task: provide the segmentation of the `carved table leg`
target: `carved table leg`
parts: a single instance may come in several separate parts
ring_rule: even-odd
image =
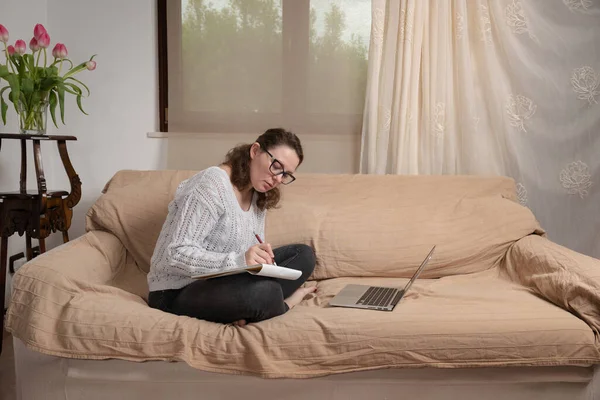
[[[62,221],[64,225],[63,238],[64,243],[69,241],[68,231],[72,222],[73,209],[79,202],[81,198],[81,181],[74,168],[69,158],[65,140],[62,141],[57,141],[58,150],[66,172],[70,182],[70,193],[66,198],[62,200],[61,206],[62,212]]]
[[[4,334],[4,310],[6,278],[7,256],[7,250],[8,237],[2,236],[0,239],[1,244],[0,245],[0,306],[2,321],[2,331],[0,335],[0,355],[2,352],[2,338]]]
[[[27,157],[26,144],[26,140],[23,139],[19,142],[21,142],[21,160],[20,183],[20,192],[22,193],[26,193],[27,183]]]
[[[27,261],[29,261],[33,259],[32,243],[30,234],[28,233],[27,232],[25,236],[26,238],[26,257]]]
[[[77,205],[80,200],[81,196],[81,181],[74,168],[73,167],[68,155],[65,141],[58,141],[57,143],[60,156],[66,171],[68,177],[70,182],[71,188],[70,193],[64,201],[69,209],[73,209]]]
[[[33,140],[34,162],[36,172],[36,176],[39,198],[40,196],[40,215],[45,214],[46,210],[47,192],[47,188],[44,170],[43,169],[42,157],[40,145],[40,140]]]

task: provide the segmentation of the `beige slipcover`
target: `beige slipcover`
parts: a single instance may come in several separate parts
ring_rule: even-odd
[[[548,241],[530,210],[515,201],[513,180],[497,177],[435,176],[300,175],[298,181],[284,189],[282,207],[268,213],[266,238],[275,246],[291,243],[308,243],[315,248],[318,264],[308,285],[317,285],[318,292],[284,315],[241,328],[167,314],[148,307],[146,276],[152,251],[176,186],[194,171],[122,171],[116,174],[87,215],[87,234],[34,259],[18,271],[6,322],[8,330],[32,349],[47,354],[84,359],[179,360],[206,371],[273,377],[305,378],[344,372],[389,368],[438,367],[593,365],[600,361],[597,336],[600,325],[600,262]],[[347,282],[402,286],[434,244],[438,244],[435,256],[408,296],[391,313],[328,307],[328,302]]]

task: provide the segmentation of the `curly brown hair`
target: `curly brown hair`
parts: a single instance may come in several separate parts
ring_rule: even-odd
[[[251,184],[250,177],[250,151],[252,144],[243,144],[235,147],[226,154],[223,164],[229,166],[231,170],[231,182],[240,191],[245,189]],[[298,157],[301,165],[303,158],[303,151],[300,140],[295,134],[282,128],[273,128],[267,130],[255,140],[263,150],[270,150],[275,147],[284,145],[294,150]],[[257,205],[261,210],[275,208],[279,202],[281,194],[279,188],[275,188],[263,193],[258,192]]]

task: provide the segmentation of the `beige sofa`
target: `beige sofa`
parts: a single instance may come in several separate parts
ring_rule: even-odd
[[[17,272],[5,326],[14,335],[18,390],[21,398],[70,399],[120,398],[137,399],[171,398],[175,389],[179,398],[361,399],[365,398],[476,399],[600,399],[600,349],[598,338],[600,323],[600,261],[559,246],[548,239],[531,212],[516,201],[514,181],[500,177],[446,176],[299,175],[297,182],[284,188],[282,207],[267,214],[266,239],[275,246],[291,243],[307,243],[316,250],[317,266],[307,285],[317,285],[319,290],[285,315],[241,328],[167,314],[148,307],[146,277],[152,252],[176,186],[195,171],[121,171],[114,176],[87,215],[87,234],[30,261]],[[438,250],[418,281],[392,313],[331,307],[327,303],[347,282],[402,286],[435,243]]]

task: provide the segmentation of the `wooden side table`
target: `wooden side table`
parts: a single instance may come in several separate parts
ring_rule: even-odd
[[[45,239],[53,232],[62,232],[64,242],[69,241],[68,232],[72,219],[73,209],[81,199],[81,182],[69,159],[66,142],[77,140],[74,136],[8,134],[0,134],[0,153],[3,140],[20,140],[21,150],[20,190],[11,192],[0,192],[0,309],[4,317],[4,308],[8,243],[8,238],[15,233],[26,236],[26,256],[28,261],[33,258],[31,239],[37,239],[39,243],[40,253],[45,252]],[[52,141],[56,142],[62,162],[70,182],[70,191],[48,191],[43,168],[41,145],[42,141]],[[37,188],[32,190],[27,189],[27,142],[32,142]],[[0,354],[2,350],[2,338],[0,334]]]

